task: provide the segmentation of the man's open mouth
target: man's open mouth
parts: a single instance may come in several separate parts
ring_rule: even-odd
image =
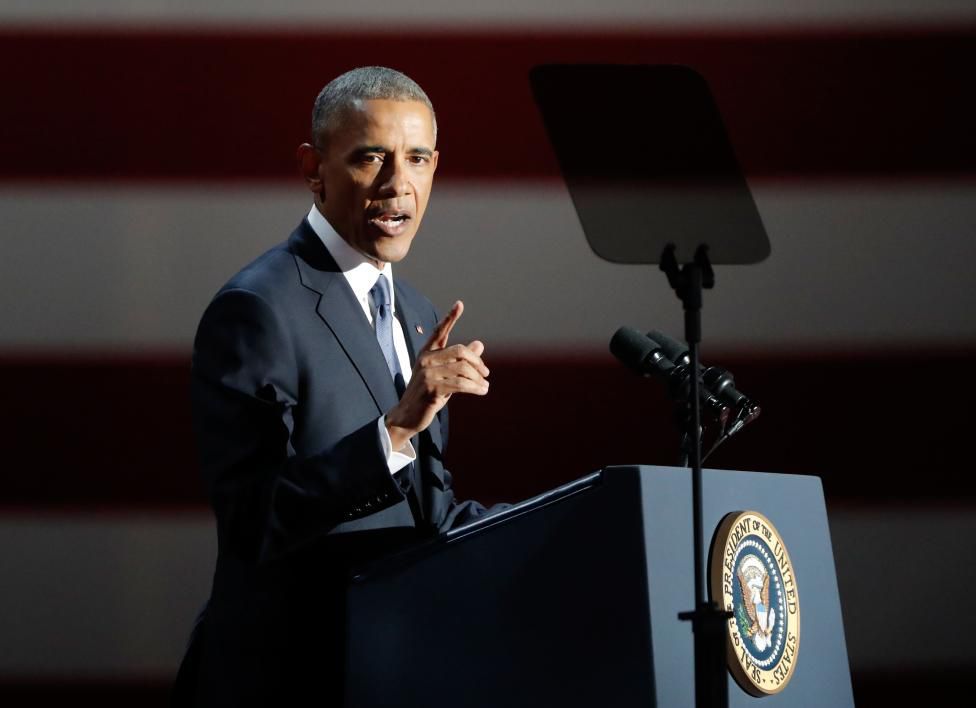
[[[370,218],[369,222],[377,227],[385,233],[389,235],[396,235],[404,230],[411,217],[407,214],[403,212],[386,212]]]

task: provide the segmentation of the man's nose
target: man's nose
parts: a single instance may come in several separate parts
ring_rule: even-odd
[[[397,197],[406,193],[408,188],[408,182],[405,167],[400,159],[391,159],[384,162],[384,168],[380,175],[380,183],[379,188],[380,196],[385,197]]]

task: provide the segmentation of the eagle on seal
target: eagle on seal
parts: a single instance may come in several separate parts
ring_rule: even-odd
[[[772,633],[775,625],[776,613],[769,605],[769,576],[759,559],[753,556],[749,556],[738,565],[737,574],[742,592],[742,598],[746,613],[751,623],[747,633],[752,640],[757,650],[761,652],[772,645]]]

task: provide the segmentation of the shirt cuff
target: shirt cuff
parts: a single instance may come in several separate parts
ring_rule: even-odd
[[[384,455],[386,459],[390,474],[392,475],[399,471],[412,462],[416,460],[416,452],[409,440],[399,451],[392,451],[392,442],[388,431],[385,425],[385,416],[381,416],[378,421],[378,432]]]

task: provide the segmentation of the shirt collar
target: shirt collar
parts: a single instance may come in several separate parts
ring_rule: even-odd
[[[392,267],[391,263],[385,263],[382,270],[376,268],[366,257],[351,246],[339,235],[314,204],[307,217],[311,227],[336,262],[360,303],[368,305],[368,294],[375,284],[378,277],[381,273],[386,276],[390,284],[392,311],[396,312],[395,297],[393,285]]]

